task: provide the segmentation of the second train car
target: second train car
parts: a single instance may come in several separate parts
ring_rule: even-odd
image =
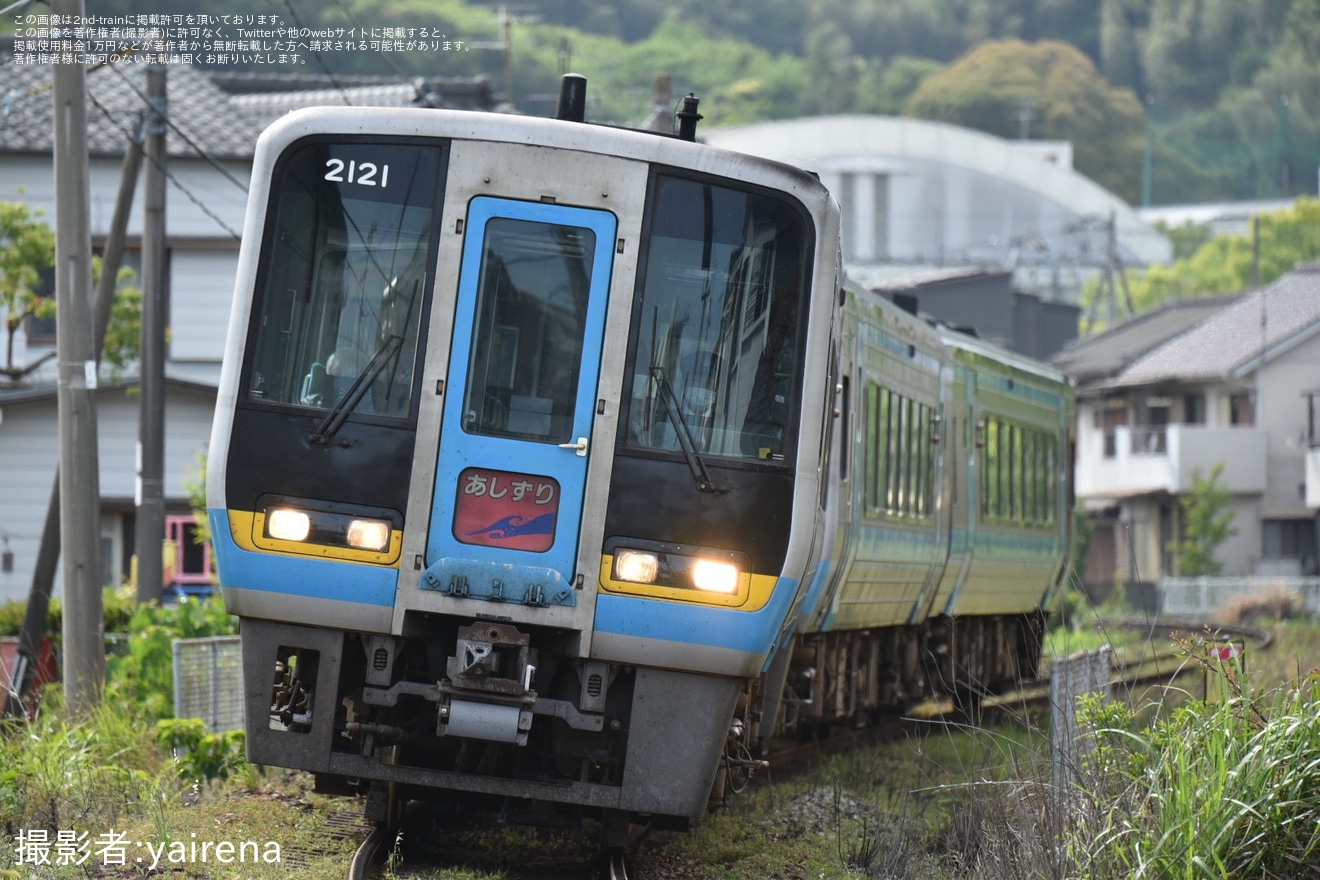
[[[1062,575],[1068,539],[1072,394],[1065,379],[1048,368],[931,324],[844,282],[838,208],[815,176],[794,167],[698,144],[691,103],[676,137],[549,119],[445,111],[324,108],[289,114],[259,139],[208,473],[210,516],[225,603],[241,620],[249,759],[311,772],[327,790],[372,791],[371,817],[383,821],[402,797],[430,793],[534,823],[599,817],[614,848],[631,821],[684,826],[721,800],[775,731],[905,705],[941,688],[971,699],[1035,672],[1044,617]]]

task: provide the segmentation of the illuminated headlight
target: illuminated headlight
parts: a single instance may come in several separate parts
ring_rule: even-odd
[[[294,499],[280,498],[265,508],[264,537],[277,541],[290,542],[323,547],[337,547],[377,554],[389,552],[395,529],[401,525],[389,517],[386,511],[374,508],[359,512],[351,510],[337,511],[318,509],[315,503],[300,504]]]
[[[347,541],[350,547],[378,552],[383,551],[389,544],[391,533],[390,523],[376,520],[354,519],[349,523],[347,531]]]
[[[622,582],[716,593],[732,596],[737,595],[742,585],[744,565],[740,564],[741,554],[707,550],[694,546],[669,545],[648,549],[615,547],[613,554],[613,579]]]
[[[658,573],[659,561],[655,553],[633,550],[620,550],[615,557],[615,576],[618,580],[639,583],[651,584],[655,582]]]
[[[739,572],[736,566],[728,562],[706,559],[697,559],[693,567],[692,572],[694,585],[699,589],[707,591],[732,594],[737,591],[739,584]]]
[[[267,515],[267,530],[271,537],[281,540],[304,542],[309,537],[311,526],[311,520],[307,513],[297,510],[286,508],[276,508],[269,511]]]

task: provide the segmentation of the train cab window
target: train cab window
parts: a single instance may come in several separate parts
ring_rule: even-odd
[[[726,186],[660,174],[653,179],[648,202],[629,365],[625,374],[627,427],[623,443],[636,449],[678,451],[683,432],[700,455],[779,463],[790,457],[800,397],[801,328],[809,286],[808,275],[814,244],[805,213],[787,201]]]
[[[292,154],[275,173],[262,265],[267,268],[257,282],[253,338],[243,385],[246,401],[324,410],[348,407],[355,414],[408,418],[412,411],[413,375],[434,253],[433,216],[438,200],[441,147],[426,145],[313,142]]]
[[[587,228],[508,218],[493,218],[486,224],[478,286],[477,322],[469,364],[464,429],[472,433],[556,442],[570,440],[596,244],[595,232]]]

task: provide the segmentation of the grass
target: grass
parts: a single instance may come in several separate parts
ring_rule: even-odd
[[[831,880],[891,877],[909,880],[1154,877],[1194,880],[1219,876],[1312,878],[1320,861],[1320,684],[1305,674],[1320,663],[1320,627],[1299,623],[1275,624],[1276,644],[1268,651],[1247,650],[1244,663],[1186,678],[1179,704],[1118,700],[1089,709],[1097,747],[1079,768],[1084,784],[1062,796],[1051,784],[1047,742],[1043,731],[1014,727],[971,730],[932,723],[904,741],[822,758],[805,770],[771,772],[690,834],[655,833],[637,857],[636,874],[649,880],[800,878]],[[364,832],[350,820],[339,835],[329,830],[328,816],[346,815],[356,804],[315,794],[308,776],[220,762],[230,778],[201,783],[197,763],[175,761],[149,718],[107,707],[82,725],[66,722],[54,689],[33,723],[9,722],[0,736],[0,827],[10,839],[0,878],[138,877],[152,861],[190,878],[339,878]],[[423,859],[441,864],[430,876],[447,880],[512,880],[527,876],[579,876],[592,861],[592,827],[559,832],[463,821],[427,808],[394,853],[396,870]],[[13,864],[20,833],[46,831],[53,861],[60,831],[86,835],[91,857],[81,866]],[[112,831],[130,843],[122,866],[100,864],[95,844]],[[218,863],[214,843],[256,843],[242,867]],[[266,863],[270,843],[279,845],[279,863]],[[207,862],[194,847],[210,842]],[[1189,642],[1189,656],[1204,656]]]

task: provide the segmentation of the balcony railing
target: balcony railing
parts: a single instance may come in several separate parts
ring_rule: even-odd
[[[1126,426],[1080,433],[1077,466],[1077,491],[1080,496],[1128,495],[1162,491],[1178,495],[1191,489],[1196,473],[1207,474],[1217,464],[1224,463],[1223,484],[1233,492],[1247,494],[1263,492],[1265,487],[1265,430],[1257,427],[1218,427],[1173,424],[1160,426]]]

